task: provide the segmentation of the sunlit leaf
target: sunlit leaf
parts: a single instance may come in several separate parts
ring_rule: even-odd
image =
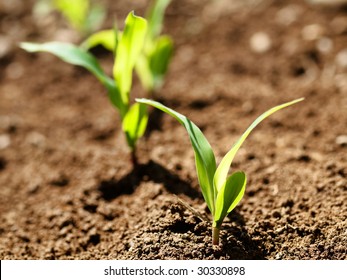
[[[216,164],[214,155],[211,147],[209,143],[201,131],[196,125],[183,115],[169,108],[158,102],[146,99],[136,99],[137,102],[144,104],[150,105],[167,113],[173,117],[186,128],[192,145],[195,153],[195,157],[198,177],[200,186],[205,200],[211,212],[214,213],[214,204],[213,181],[213,176],[216,169]]]
[[[237,152],[245,140],[254,128],[262,121],[269,116],[277,111],[294,104],[299,102],[303,100],[303,97],[290,102],[274,107],[261,115],[255,120],[243,134],[232,147],[230,151],[225,155],[218,167],[215,174],[214,179],[214,185],[218,193],[226,180],[231,164]]]
[[[136,141],[141,137],[142,137],[146,129],[148,118],[147,106],[143,104],[137,103],[136,103],[131,106],[129,110],[126,114],[123,120],[122,126],[123,130],[125,133],[128,144],[132,149],[134,149],[136,145]]]
[[[245,173],[240,171],[241,172],[236,172],[231,175],[225,182],[220,189],[217,195],[216,202],[216,208],[214,216],[214,222],[216,227],[220,227],[226,215],[230,212],[235,208],[242,198],[244,194],[246,186],[246,177]]]
[[[140,54],[136,63],[135,68],[137,74],[142,84],[146,91],[151,91],[154,87],[154,78],[151,71],[148,58],[142,53],[143,54]]]
[[[150,62],[150,67],[152,74],[154,78],[154,83],[159,85],[160,86],[163,77],[166,73],[168,68],[173,51],[173,43],[171,38],[167,36],[163,36],[159,37],[155,44],[155,47],[152,53],[149,58]]]
[[[74,28],[82,32],[86,32],[86,21],[90,6],[89,4],[89,0],[54,0],[53,2],[55,6],[66,18],[71,24]]]
[[[97,78],[107,89],[111,100],[114,105],[119,109],[123,106],[120,102],[120,96],[116,85],[112,79],[106,75],[100,66],[98,62],[94,56],[86,51],[78,47],[68,43],[56,42],[52,42],[40,44],[22,42],[20,45],[21,48],[29,52],[47,52],[52,54],[56,56],[64,61],[73,65],[80,66],[88,70],[97,77]]]
[[[95,4],[89,9],[89,13],[87,17],[87,27],[89,31],[93,31],[97,29],[101,26],[105,19],[106,13],[106,8],[99,4]]]
[[[147,35],[149,40],[152,40],[160,35],[162,28],[163,20],[165,11],[171,0],[154,0],[151,5],[146,16],[146,17],[148,21],[148,33]]]
[[[112,52],[116,51],[115,50],[116,42],[115,30],[109,29],[107,30],[102,30],[93,34],[86,39],[82,44],[81,47],[88,50],[89,49],[93,48],[99,45],[103,46],[106,49]]]
[[[116,82],[120,91],[122,103],[127,104],[129,103],[129,94],[132,82],[132,72],[135,65],[137,59],[142,50],[145,36],[147,29],[147,24],[146,20],[140,17],[135,16],[132,11],[128,16],[125,22],[125,28],[121,37],[117,45],[116,56],[116,60],[114,65],[113,74]]]

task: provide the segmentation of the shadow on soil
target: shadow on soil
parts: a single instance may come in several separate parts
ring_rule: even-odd
[[[99,191],[101,192],[101,196],[105,201],[110,201],[121,195],[126,194],[132,194],[142,181],[152,181],[156,183],[162,183],[168,192],[175,194],[183,194],[192,198],[202,197],[198,191],[191,187],[191,185],[180,178],[164,167],[154,161],[150,160],[147,164],[140,164],[134,168],[131,172],[119,180],[110,180],[102,181],[99,186]]]
[[[260,240],[254,240],[247,231],[245,222],[242,215],[235,210],[228,216],[230,220],[235,223],[231,223],[227,221],[222,225],[221,240],[223,255],[226,251],[231,258],[233,259],[266,260],[266,251],[262,241]]]
[[[99,190],[101,194],[101,198],[107,201],[111,201],[121,195],[128,195],[132,194],[142,181],[152,181],[156,183],[162,183],[168,192],[178,195],[182,194],[193,199],[198,197],[202,199],[200,192],[191,187],[189,183],[184,181],[167,169],[152,160],[145,164],[140,164],[120,180],[112,180],[102,181],[99,186]],[[265,259],[265,250],[261,240],[253,240],[247,231],[243,217],[240,213],[234,211],[229,215],[228,220],[223,225],[220,240],[221,244],[220,249],[210,251],[208,254],[212,254],[214,259]],[[172,221],[166,229],[176,233],[186,233],[191,232],[198,236],[210,235],[210,223],[203,222],[191,211],[190,211],[196,218],[193,223],[185,221],[184,216],[184,209],[190,210],[183,205],[176,203],[174,207],[180,214],[180,219]]]

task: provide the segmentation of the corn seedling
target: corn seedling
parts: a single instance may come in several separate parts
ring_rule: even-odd
[[[146,13],[146,18],[148,22],[148,27],[143,50],[136,61],[135,68],[137,74],[143,86],[147,92],[152,93],[161,87],[165,75],[173,52],[173,41],[168,35],[160,35],[162,30],[163,20],[165,11],[171,0],[154,0]],[[82,47],[86,49],[92,48],[98,45],[101,45],[108,50],[113,52],[115,48],[115,34],[113,30],[109,29],[97,32],[93,34],[82,43]]]
[[[28,43],[21,43],[20,47],[29,52],[48,52],[71,64],[83,67],[90,71],[107,89],[110,101],[119,110],[122,121],[122,128],[126,136],[127,142],[132,152],[132,159],[134,164],[136,164],[136,155],[135,153],[137,140],[144,134],[147,125],[148,117],[147,106],[139,103],[130,104],[130,92],[132,85],[132,73],[138,57],[142,51],[147,29],[147,21],[131,12],[126,18],[124,30],[121,37],[115,36],[116,44],[116,57],[113,69],[113,79],[106,75],[100,66],[96,58],[90,53],[79,47],[72,44],[57,42],[52,42],[40,44]]]
[[[106,13],[104,7],[100,4],[93,0],[40,0],[35,4],[34,11],[37,14],[46,14],[54,10],[58,11],[66,20],[72,28],[74,28],[77,32],[83,36],[85,36],[93,32],[98,28],[99,28],[103,21]]]
[[[244,194],[246,185],[246,174],[242,171],[235,172],[228,176],[229,170],[232,162],[237,152],[245,140],[251,132],[259,123],[272,114],[279,110],[303,100],[302,98],[272,108],[261,115],[256,119],[235,143],[230,150],[224,157],[217,168],[214,153],[209,143],[199,128],[185,116],[169,108],[158,102],[147,99],[135,99],[141,104],[150,105],[174,117],[178,122],[184,126],[188,133],[194,151],[197,175],[202,194],[213,217],[212,226],[212,241],[213,245],[219,245],[219,234],[222,223],[225,217],[235,208],[242,198]]]

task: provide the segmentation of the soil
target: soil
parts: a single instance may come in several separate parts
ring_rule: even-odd
[[[138,146],[139,167],[132,166],[127,145],[121,130],[119,116],[109,102],[104,88],[86,70],[68,65],[49,54],[28,54],[16,46],[19,41],[43,42],[71,36],[64,21],[54,14],[42,21],[34,20],[32,12],[33,1],[10,1],[0,0],[0,96],[0,259],[312,259],[347,259],[347,68],[346,55],[347,33],[347,10],[342,7],[321,8],[298,0],[267,1],[253,0],[241,1],[173,0],[166,13],[164,33],[171,35],[175,42],[175,53],[163,87],[157,94],[157,99],[192,119],[203,131],[214,149],[218,162],[240,135],[256,117],[272,106],[304,96],[304,101],[275,114],[261,124],[250,136],[240,150],[232,166],[233,170],[244,170],[249,178],[244,198],[223,224],[220,247],[211,245],[211,225],[190,210],[186,203],[201,214],[211,218],[200,192],[196,175],[193,152],[186,131],[176,120],[157,111],[151,113],[149,130]],[[109,1],[104,2],[108,8],[108,18],[103,27],[110,27],[115,16],[120,26],[130,9],[143,16],[148,1]],[[95,53],[110,73],[113,58],[104,50],[96,48]],[[140,84],[135,77],[133,96],[145,96]]]

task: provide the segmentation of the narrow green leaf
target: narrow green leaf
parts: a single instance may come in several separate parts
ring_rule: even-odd
[[[142,84],[147,92],[149,92],[153,90],[154,86],[154,78],[151,71],[149,64],[149,61],[146,56],[142,53],[143,54],[140,54],[137,61],[135,65],[135,69],[138,76]]]
[[[148,120],[148,113],[147,106],[143,104],[137,103],[136,103],[131,106],[129,110],[126,114],[123,120],[122,126],[123,130],[125,133],[128,144],[132,149],[135,149],[136,143],[137,140],[141,137],[142,137],[146,129]]]
[[[86,51],[78,47],[71,44],[59,42],[52,42],[41,44],[29,43],[25,42],[20,44],[21,48],[29,52],[47,52],[52,54],[56,56],[64,61],[73,65],[80,66],[88,70],[95,75],[98,80],[107,88],[110,98],[113,104],[119,109],[123,106],[120,102],[120,96],[116,85],[112,79],[105,74],[95,57]]]
[[[97,4],[93,5],[92,6],[89,10],[89,13],[87,17],[87,27],[90,32],[94,31],[101,27],[101,26],[105,19],[106,15],[106,11],[105,7],[100,4],[95,3]]]
[[[116,31],[112,29],[107,29],[109,30],[102,30],[93,34],[86,39],[81,45],[82,48],[87,50],[97,46],[100,45],[104,47],[106,49],[112,52],[114,52],[115,51],[116,41],[115,33]]]
[[[167,36],[163,36],[159,37],[155,44],[155,47],[149,58],[150,60],[150,67],[152,74],[154,77],[154,81],[156,85],[160,86],[162,81],[163,76],[166,74],[170,61],[173,51],[173,43],[171,38]]]
[[[114,78],[119,88],[121,97],[122,103],[129,104],[129,93],[131,88],[132,80],[132,72],[135,65],[137,59],[143,48],[143,45],[147,29],[147,24],[146,20],[137,16],[136,17],[132,11],[127,17],[125,24],[125,28],[121,37],[117,45],[116,56],[116,60],[114,66],[113,72]]]
[[[89,10],[90,6],[89,4],[89,0],[54,0],[53,2],[55,6],[64,16],[70,23],[74,28],[81,32],[86,32],[87,24],[87,17]]]
[[[161,36],[156,42],[154,48],[151,53],[147,55],[143,53],[139,56],[135,66],[136,71],[140,79],[142,84],[148,92],[161,86],[163,78],[167,71],[173,51],[173,43],[170,37],[166,36]]]
[[[47,52],[52,54],[58,57],[64,61],[73,65],[80,66],[85,68],[95,75],[105,86],[110,87],[108,86],[114,87],[112,79],[107,76],[101,68],[98,62],[94,56],[78,47],[68,43],[56,42],[52,42],[40,44],[23,42],[20,45],[21,48],[29,52]]]
[[[240,171],[241,172],[236,172],[231,175],[225,182],[220,189],[217,195],[216,202],[216,208],[215,213],[213,219],[214,226],[218,228],[220,227],[226,215],[230,212],[235,208],[242,198],[244,194],[246,186],[246,181],[247,181],[245,173]]]
[[[153,1],[150,7],[146,16],[148,20],[148,35],[147,35],[149,40],[152,41],[161,33],[163,20],[165,11],[171,0],[153,0]]]
[[[227,175],[229,171],[230,166],[237,152],[245,140],[254,128],[262,121],[269,116],[277,111],[294,104],[299,102],[303,100],[303,98],[301,98],[272,108],[261,115],[255,120],[243,134],[232,147],[230,151],[225,155],[218,167],[214,176],[214,185],[216,189],[217,193],[219,192],[226,180]]]
[[[196,125],[183,115],[169,108],[158,102],[146,99],[136,99],[137,102],[144,104],[150,105],[160,110],[161,110],[175,118],[179,123],[183,125],[186,129],[190,138],[191,143],[193,147],[195,154],[196,167],[200,186],[205,200],[212,214],[214,213],[214,199],[213,178],[216,168],[215,156],[209,143],[201,131]]]

